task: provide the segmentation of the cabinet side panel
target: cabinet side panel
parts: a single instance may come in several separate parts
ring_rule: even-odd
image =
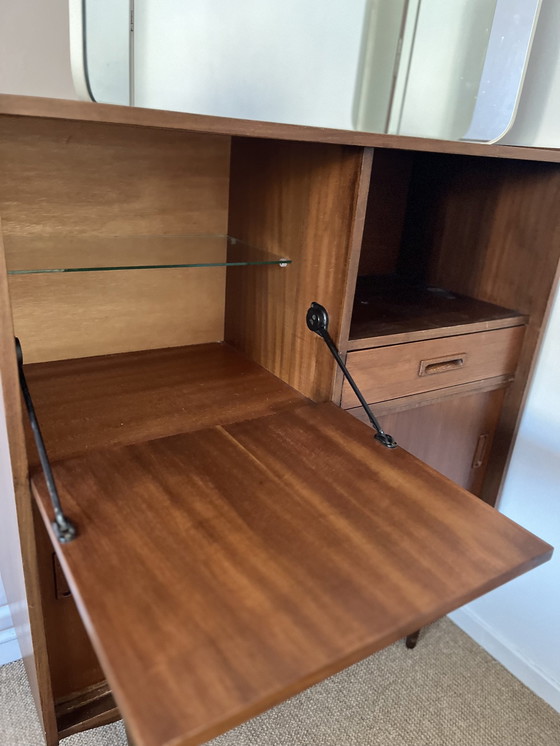
[[[66,596],[64,576],[56,573],[54,549],[35,505],[33,511],[38,560],[38,569],[41,588],[43,618],[45,629],[53,698],[56,704],[104,682],[105,677],[90,642],[72,596]]]
[[[531,367],[540,337],[549,300],[555,281],[560,254],[560,168],[554,164],[480,158],[418,155],[415,164],[404,236],[404,252],[409,267],[428,267],[427,274],[420,278],[428,283],[519,311],[530,316],[515,380],[506,396],[483,491],[486,501],[495,501],[509,452]]]
[[[3,219],[7,252],[24,251],[25,239],[49,238],[45,252],[55,251],[57,237],[64,241],[96,238],[110,246],[112,237],[199,235],[225,235],[227,228],[230,138],[226,137],[113,125],[0,116],[0,214]],[[222,341],[225,276],[224,269],[197,269],[11,276],[12,301],[16,330],[22,341],[28,363],[143,349]],[[147,263],[158,263],[159,257],[156,246],[152,255]]]
[[[2,460],[2,488],[0,494],[0,569],[20,647],[36,705],[44,727],[48,745],[58,744],[58,739],[42,615],[38,580],[36,552],[23,429],[12,322],[9,305],[7,282],[0,232],[0,375],[3,400],[0,404],[0,456]],[[13,485],[8,483],[10,472],[13,477]]]
[[[330,333],[336,341],[340,338],[348,273],[356,244],[360,242],[367,192],[363,185],[362,172],[364,153],[362,149],[341,146],[270,141],[232,141],[230,201],[230,233],[277,255],[290,257],[292,264],[287,267],[229,269],[228,274],[226,300],[226,340],[305,395],[318,401],[331,398],[334,366],[324,343],[307,329],[305,319],[307,307],[314,300],[328,308],[331,321]]]

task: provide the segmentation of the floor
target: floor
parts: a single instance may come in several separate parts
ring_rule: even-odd
[[[519,682],[448,619],[444,619],[424,630],[417,648],[411,652],[400,642],[348,669],[275,708],[210,742],[214,746],[560,746],[560,715]],[[0,668],[0,746],[44,746],[21,661]],[[122,723],[108,726],[64,739],[62,746],[125,746],[126,740]]]

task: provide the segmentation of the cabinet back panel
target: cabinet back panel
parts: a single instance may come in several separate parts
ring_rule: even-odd
[[[21,244],[24,237],[105,236],[109,242],[112,236],[226,234],[227,228],[230,138],[225,137],[102,124],[4,117],[0,121],[0,214],[9,251],[11,236]],[[16,330],[22,341],[28,362],[209,342],[223,339],[223,318],[225,273],[223,269],[194,269],[11,277],[10,287]]]
[[[223,337],[223,314],[225,279],[225,268],[198,268],[174,270],[136,270],[112,272],[13,276],[10,283],[15,331],[22,342],[26,363],[40,362],[221,341]]]
[[[406,209],[410,175],[414,154],[402,151],[378,149],[374,150],[371,180],[358,273],[362,275],[390,275],[396,271],[401,244],[404,217]]]

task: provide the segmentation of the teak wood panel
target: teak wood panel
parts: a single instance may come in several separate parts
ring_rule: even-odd
[[[487,499],[494,500],[497,494],[521,407],[527,381],[541,335],[543,322],[558,275],[560,252],[560,167],[550,163],[531,163],[483,158],[463,158],[440,155],[417,154],[409,195],[409,209],[403,240],[408,265],[413,261],[428,268],[425,279],[428,283],[519,311],[529,316],[529,322],[515,380],[506,397],[485,489]]]
[[[374,153],[368,201],[358,273],[362,275],[390,275],[396,271],[406,209],[410,176],[413,160],[413,153],[376,149]]]
[[[406,398],[394,403],[397,411],[391,411],[391,402],[385,402],[382,407],[376,406],[375,413],[384,430],[393,436],[399,445],[473,494],[480,494],[491,448],[504,397],[505,388],[495,390],[460,393],[434,401],[429,399],[423,405],[414,398],[410,409],[406,409]],[[348,411],[363,422],[369,422],[362,407]]]
[[[214,344],[37,364],[26,365],[26,373],[50,457],[55,459],[111,445],[144,440],[277,411],[305,403],[303,397],[231,348]],[[77,729],[76,718],[94,718],[88,725],[110,721],[116,717],[108,694],[90,705],[80,706],[81,701],[104,678],[78,615],[73,598],[56,599],[53,584],[52,548],[41,522],[37,527],[38,569],[33,577],[40,581],[41,597],[34,608],[41,609],[40,619],[47,632],[45,649],[49,659],[49,684],[52,688],[60,727],[66,736]],[[27,449],[32,463],[37,461],[35,447],[27,427]],[[103,712],[103,706],[109,706],[108,713]],[[54,713],[51,702],[49,717]]]
[[[499,376],[514,374],[525,329],[522,325],[508,328],[376,348],[349,352],[346,361],[350,372],[368,402],[383,401]],[[356,406],[356,396],[346,381],[342,390],[342,407],[347,408]]]
[[[307,330],[305,319],[311,301],[321,302],[331,314],[331,334],[336,340],[339,336],[349,267],[359,237],[354,230],[355,221],[362,221],[367,194],[361,176],[365,153],[358,148],[233,139],[232,143],[229,233],[251,244],[293,260],[286,269],[263,272],[262,268],[233,268],[227,274],[225,339],[305,395],[316,400],[330,399],[334,371],[333,362],[320,339]]]
[[[139,746],[196,745],[548,559],[552,548],[400,449],[386,450],[373,439],[370,430],[330,403],[297,408],[275,415],[122,448],[97,451],[89,456],[58,463],[53,467],[63,502],[80,533],[74,542],[56,547],[87,627],[135,743]],[[33,488],[45,518],[51,514],[42,476],[33,476]]]
[[[79,693],[104,681],[104,674],[100,667],[72,597],[58,598],[55,580],[54,549],[35,504],[33,512],[38,562],[38,578],[41,589],[41,610],[46,636],[46,648],[48,656],[50,679],[56,711],[57,702],[75,697]]]
[[[7,244],[13,239],[45,237],[51,247],[56,238],[105,237],[109,243],[112,236],[226,234],[227,224],[230,138],[121,126],[0,116],[0,213]],[[223,340],[224,269],[95,273],[11,277],[10,287],[16,327],[29,362],[158,347],[218,341]]]
[[[267,138],[278,140],[315,142],[357,146],[371,148],[384,148],[506,158],[560,162],[560,151],[556,149],[497,145],[413,137],[380,133],[376,133],[246,120],[124,106],[2,94],[0,98],[0,113],[22,117],[37,117],[56,120],[67,119],[85,122],[101,122],[244,137]]]
[[[276,412],[306,403],[301,395],[240,353],[225,344],[209,344],[28,365],[24,368],[50,458],[54,461],[108,446],[127,444],[171,435]],[[31,460],[36,461],[36,453],[28,431],[28,448]]]
[[[32,363],[133,351],[223,341],[224,334],[225,267],[211,268],[135,270],[62,274],[45,274],[14,276],[8,278],[16,332],[21,341],[26,361]]]
[[[420,286],[397,276],[370,276],[358,277],[353,301],[352,320],[347,350],[362,349],[452,335],[469,333],[526,324],[529,318],[513,310],[456,293],[452,293],[443,288]]]
[[[474,333],[516,326],[522,326],[527,323],[528,317],[523,315],[508,315],[507,317],[481,321],[474,321],[468,323],[418,329],[414,331],[404,331],[380,336],[351,339],[347,345],[347,351],[361,350],[419,341]]]
[[[96,684],[76,694],[56,703],[56,713],[60,739],[64,738],[87,729],[99,727],[115,721],[122,718],[115,703],[106,681]]]
[[[10,235],[71,235],[78,236],[224,234],[227,221],[229,138],[209,135],[163,131],[123,126],[9,117],[0,117],[2,171],[0,175],[2,194],[1,207],[4,233]]]
[[[28,477],[28,464],[25,445],[13,329],[7,286],[7,278],[3,252],[0,221],[0,377],[2,400],[0,404],[0,416],[4,419],[0,428],[0,446],[2,450],[2,460],[0,498],[0,570],[13,621],[34,699],[49,746],[58,742],[44,623],[41,608],[41,593],[38,576],[37,552]]]

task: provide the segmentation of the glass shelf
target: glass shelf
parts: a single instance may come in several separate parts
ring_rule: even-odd
[[[5,236],[6,255],[8,274],[13,275],[153,269],[271,265],[284,267],[291,263],[290,259],[277,256],[226,235],[122,236],[98,236],[88,237],[55,235],[51,236]]]

